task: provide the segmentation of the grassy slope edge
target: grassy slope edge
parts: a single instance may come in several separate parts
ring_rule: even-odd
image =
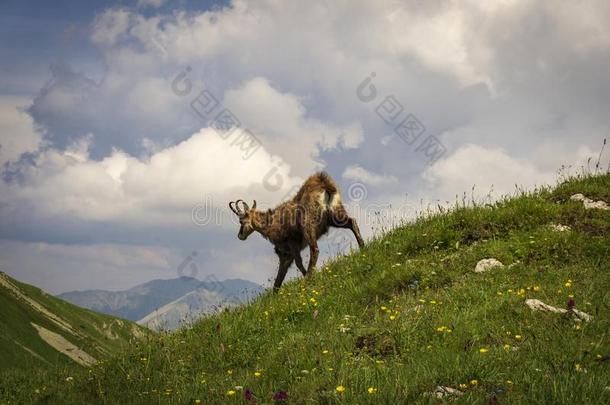
[[[40,335],[36,328],[43,328],[71,344],[96,359],[102,359],[127,348],[131,341],[145,336],[148,332],[143,328],[131,322],[81,308],[56,298],[33,286],[17,281],[0,272],[0,291],[0,373],[9,371],[33,373],[40,369],[54,369],[58,367],[71,367],[75,363],[69,357],[50,346]]]
[[[454,399],[463,404],[493,400],[514,403],[610,403],[610,272],[610,211],[588,210],[568,197],[577,191],[591,198],[610,201],[610,175],[571,179],[552,190],[543,190],[501,201],[493,205],[461,208],[415,221],[367,244],[364,249],[325,265],[310,279],[287,283],[278,295],[266,294],[249,305],[204,319],[190,329],[155,338],[87,371],[71,370],[72,382],[65,381],[67,371],[32,376],[16,374],[0,382],[0,396],[6,403],[44,401],[67,403],[141,403],[155,402],[192,403],[200,399],[204,403],[246,402],[246,392],[260,403],[271,403],[274,393],[284,392],[290,403],[395,403],[431,401],[427,394],[439,385],[462,389],[464,396]],[[535,298],[562,308],[572,298],[577,308],[593,315],[593,321],[580,324],[562,315],[534,312],[524,305],[525,298]],[[478,260],[492,256],[511,266],[479,274],[472,272]],[[572,227],[570,232],[556,232],[548,226],[558,223]]]

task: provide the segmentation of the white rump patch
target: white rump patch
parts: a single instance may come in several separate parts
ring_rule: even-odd
[[[333,209],[338,206],[341,202],[341,197],[339,193],[338,192],[333,194],[332,193],[332,197],[325,191],[321,192],[318,197],[318,200],[321,206],[322,207],[326,209]]]

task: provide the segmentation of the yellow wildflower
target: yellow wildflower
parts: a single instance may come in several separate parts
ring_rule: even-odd
[[[395,320],[396,316],[395,318],[395,315],[390,315],[389,318],[391,320]]]
[[[467,384],[460,383],[459,386],[459,388],[463,390],[467,388],[468,387]]]
[[[486,348],[480,348],[479,351],[479,353],[484,354],[488,352],[488,349]]]
[[[570,288],[572,285],[573,284],[569,281],[564,284],[564,285],[566,288]]]
[[[236,394],[236,391],[234,390],[228,390],[227,393],[228,396],[232,396]]]
[[[341,394],[341,393],[345,392],[346,388],[344,386],[340,385],[336,387],[336,391]]]
[[[370,394],[374,394],[376,393],[378,389],[373,387],[369,387],[367,390],[368,393]]]
[[[324,350],[323,349],[322,354],[327,354],[330,352],[328,350]]]
[[[520,335],[516,335],[514,336],[516,340],[521,340],[522,338],[522,336]]]
[[[475,386],[479,385],[478,384],[478,380],[474,379],[470,381],[470,385]]]
[[[533,289],[534,292],[539,292],[540,290],[540,286],[534,286]]]
[[[511,345],[507,344],[505,344],[504,343],[503,348],[505,351],[509,351],[511,349]]]
[[[577,363],[576,365],[575,363],[575,370],[579,372],[583,371],[583,368],[581,364]]]
[[[255,377],[260,377],[262,375],[260,371],[255,371],[254,374]]]

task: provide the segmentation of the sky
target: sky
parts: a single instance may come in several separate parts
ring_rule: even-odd
[[[606,1],[508,0],[486,1],[460,0],[208,1],[143,0],[114,2],[65,0],[57,2],[3,1],[0,7],[0,257],[0,270],[53,293],[82,289],[123,289],[154,279],[189,275],[201,278],[242,278],[268,285],[278,268],[271,244],[254,234],[246,242],[237,240],[238,222],[226,205],[233,199],[257,200],[259,208],[271,208],[292,195],[308,175],[324,169],[338,182],[347,207],[368,239],[438,204],[453,204],[467,193],[468,200],[487,201],[557,182],[563,173],[576,172],[595,163],[610,126],[610,4]],[[320,240],[324,261],[358,246],[349,231],[336,230]]]

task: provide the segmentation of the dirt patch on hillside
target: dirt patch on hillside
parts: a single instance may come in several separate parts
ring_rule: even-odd
[[[97,360],[67,340],[62,336],[45,328],[34,323],[30,323],[37,331],[40,337],[48,344],[56,350],[64,354],[74,361],[82,365],[87,366],[95,364]]]

